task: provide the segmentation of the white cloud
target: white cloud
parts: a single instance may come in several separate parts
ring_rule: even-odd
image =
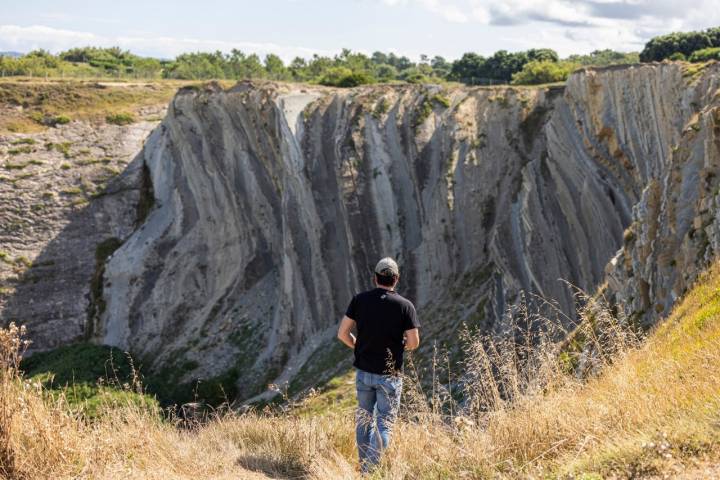
[[[610,48],[626,51],[640,49],[650,37],[664,33],[702,29],[720,24],[720,10],[716,0],[688,0],[681,2],[674,0],[443,0],[380,0],[386,5],[394,7],[400,6],[421,8],[448,21],[459,22],[471,22],[495,27],[524,25],[524,35],[509,35],[509,42],[524,48],[546,46],[554,48],[563,55],[603,48]]]
[[[7,25],[0,25],[0,50],[9,50],[25,52],[35,49],[42,48],[55,53],[69,48],[87,46],[98,46],[103,47],[118,46],[138,54],[166,58],[170,58],[184,52],[221,50],[228,53],[233,47],[247,53],[256,53],[261,56],[274,52],[287,62],[298,56],[309,58],[314,54],[329,55],[333,52],[296,46],[279,45],[272,43],[236,42],[220,40],[209,40],[190,38],[139,36],[106,36],[85,32],[59,29],[38,25],[29,26]]]
[[[404,5],[402,6],[417,4],[422,8],[440,16],[448,21],[458,23],[464,23],[470,20],[471,16],[459,7],[446,1],[438,0],[381,0],[385,5],[392,6]]]

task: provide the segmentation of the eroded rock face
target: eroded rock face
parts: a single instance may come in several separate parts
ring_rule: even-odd
[[[87,319],[99,314],[101,297],[98,289],[103,258],[136,228],[138,198],[140,194],[142,161],[128,165],[141,149],[145,138],[159,122],[145,121],[126,126],[106,125],[100,126],[86,122],[74,122],[34,134],[14,134],[0,136],[0,295],[0,325],[13,321],[27,326],[32,342],[31,351],[48,349],[85,339],[91,326]]]
[[[106,307],[95,330],[98,340],[133,350],[157,366],[187,358],[198,366],[185,377],[208,377],[229,372],[236,378],[240,399],[260,393],[267,382],[289,380],[304,372],[329,368],[314,351],[324,348],[351,295],[370,285],[371,266],[383,255],[397,256],[402,270],[401,291],[419,305],[426,338],[450,339],[463,321],[497,333],[503,330],[502,313],[525,290],[555,299],[572,321],[573,297],[560,278],[592,292],[604,281],[606,263],[627,243],[610,268],[610,292],[653,320],[662,311],[646,305],[657,291],[666,308],[717,249],[717,197],[706,195],[717,162],[716,115],[717,66],[711,66],[695,77],[686,76],[678,63],[592,70],[572,75],[565,87],[446,89],[434,86],[380,86],[346,90],[241,84],[232,89],[183,90],[176,96],[161,127],[154,131],[136,162],[148,168],[156,202],[146,221],[107,262],[103,291]],[[690,230],[707,232],[708,243],[700,254],[697,246],[678,247]],[[661,249],[656,238],[680,237]],[[623,232],[633,222],[634,240]],[[686,127],[697,116],[700,130]],[[685,252],[672,263],[671,252]]]
[[[690,287],[707,265],[718,257],[720,250],[720,107],[718,64],[712,64],[704,74],[686,75],[685,81],[691,84],[687,90],[695,94],[681,96],[683,111],[681,127],[665,157],[664,168],[647,182],[638,203],[633,207],[633,222],[625,234],[623,247],[607,266],[609,291],[614,300],[642,325],[649,326],[668,313],[676,300]]]
[[[436,340],[451,345],[463,323],[497,334],[508,328],[502,314],[526,291],[556,300],[570,329],[574,320],[573,295],[560,278],[592,293],[599,288],[645,325],[659,320],[720,249],[718,64],[692,70],[670,63],[582,71],[573,75],[563,88],[442,88],[438,86],[376,86],[345,90],[284,85],[244,83],[226,91],[216,87],[183,90],[175,97],[162,124],[150,133],[141,152],[117,178],[106,167],[133,157],[154,123],[97,130],[79,124],[49,132],[8,161],[29,163],[3,175],[0,241],[0,316],[29,325],[37,350],[87,338],[129,349],[146,369],[171,368],[177,381],[216,377],[233,384],[241,401],[263,393],[268,382],[289,382],[292,388],[315,384],[347,361],[347,352],[331,338],[351,295],[370,286],[372,266],[383,255],[398,257],[402,274],[400,290],[418,305],[426,346]],[[14,137],[0,140],[3,156],[22,144]]]

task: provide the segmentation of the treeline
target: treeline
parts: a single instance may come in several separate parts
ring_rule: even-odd
[[[677,32],[652,38],[645,46],[640,55],[640,60],[644,62],[669,60],[687,60],[697,62],[701,62],[709,60],[720,60],[720,26],[701,31],[685,32]]]
[[[548,49],[533,49],[522,52],[499,51],[488,57],[468,52],[456,61],[449,61],[440,56],[430,57],[422,55],[417,63],[407,57],[390,53],[376,52],[369,56],[346,49],[332,57],[315,55],[309,59],[297,57],[286,65],[278,55],[270,54],[263,58],[234,49],[230,53],[216,52],[210,53],[202,52],[182,54],[172,60],[162,60],[138,56],[116,47],[110,48],[85,47],[72,49],[55,55],[43,50],[36,50],[18,58],[0,57],[0,71],[2,75],[141,78],[148,79],[161,78],[191,80],[224,79],[238,80],[247,78],[316,83],[330,86],[349,87],[370,83],[381,82],[434,83],[448,81],[456,81],[471,85],[484,84],[532,84],[562,81],[575,69],[584,65],[601,65],[638,62],[638,56],[609,50],[597,51],[587,55],[577,55],[561,60],[555,51]]]
[[[573,55],[561,60],[555,51],[550,49],[532,49],[520,52],[499,51],[488,57],[470,52],[455,61],[449,61],[442,57],[422,55],[418,63],[393,53],[376,52],[369,56],[343,48],[340,54],[331,57],[315,55],[309,59],[298,57],[287,64],[277,55],[269,54],[262,58],[256,54],[247,54],[234,48],[230,53],[212,52],[185,53],[172,60],[163,60],[138,56],[117,47],[109,48],[86,47],[72,49],[55,55],[43,50],[36,50],[18,58],[0,56],[0,75],[139,78],[148,79],[161,78],[191,80],[224,79],[236,80],[249,78],[314,83],[331,86],[348,87],[378,82],[436,83],[455,80],[469,85],[496,84],[537,84],[564,81],[571,72],[582,66],[601,66],[665,60],[687,60],[697,62],[720,59],[720,27],[696,32],[672,33],[651,39],[640,53],[626,53],[609,50],[599,50],[586,55]]]

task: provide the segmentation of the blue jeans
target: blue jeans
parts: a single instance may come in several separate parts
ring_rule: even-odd
[[[379,463],[382,450],[388,447],[392,428],[398,412],[402,387],[402,377],[396,376],[374,374],[356,368],[356,384],[358,407],[356,414],[356,436],[361,470],[366,473]]]

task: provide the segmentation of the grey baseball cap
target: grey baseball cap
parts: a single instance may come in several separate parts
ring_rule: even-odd
[[[380,260],[377,264],[375,268],[375,273],[386,276],[399,276],[399,268],[395,260],[389,257],[385,257]]]

